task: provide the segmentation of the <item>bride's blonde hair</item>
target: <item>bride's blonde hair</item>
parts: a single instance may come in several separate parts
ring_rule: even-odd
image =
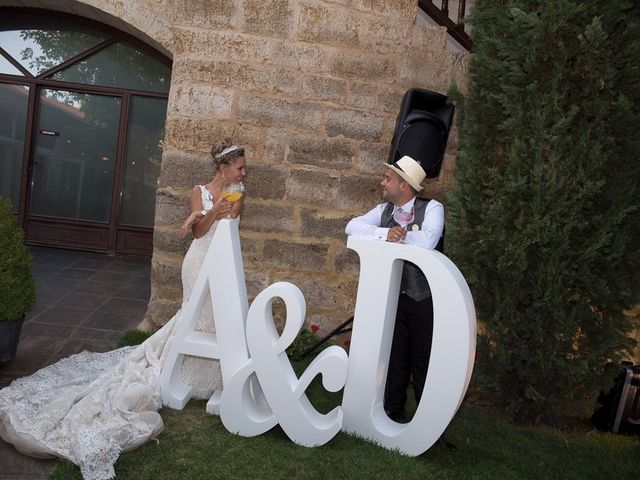
[[[229,165],[237,158],[244,155],[245,151],[244,148],[236,145],[229,139],[224,139],[212,146],[211,154],[213,158],[214,167],[217,172],[221,164]]]

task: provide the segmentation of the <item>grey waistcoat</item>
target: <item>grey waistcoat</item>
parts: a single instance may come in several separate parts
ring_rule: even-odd
[[[404,260],[400,291],[416,301],[421,301],[431,296],[431,294],[428,283],[422,271],[414,264]],[[424,199],[416,197],[414,205],[414,221],[406,227],[408,231],[412,230],[413,225],[421,227],[424,220],[425,211],[430,199]],[[394,226],[399,226],[395,221],[393,217],[394,205],[389,202],[383,211],[381,218],[381,227],[385,227],[390,228]]]

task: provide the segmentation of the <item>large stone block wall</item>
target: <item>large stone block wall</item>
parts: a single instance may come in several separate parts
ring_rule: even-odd
[[[174,59],[167,117],[162,170],[157,194],[151,296],[144,326],[151,329],[165,323],[181,304],[180,264],[191,239],[179,240],[177,230],[188,213],[188,200],[193,184],[207,182],[213,174],[209,152],[213,142],[225,136],[246,147],[248,163],[246,211],[240,224],[249,298],[274,281],[291,281],[301,289],[307,301],[307,322],[319,325],[324,332],[352,315],[357,284],[357,256],[347,250],[343,227],[350,218],[367,210],[380,201],[379,181],[389,149],[402,96],[408,87],[422,87],[445,93],[452,80],[463,86],[467,56],[445,49],[445,29],[416,25],[417,5],[416,0],[93,0],[58,2],[54,0],[14,0],[13,4],[46,7],[92,17],[137,35]],[[456,136],[453,130],[440,178],[429,182],[427,194],[440,198],[452,182]]]

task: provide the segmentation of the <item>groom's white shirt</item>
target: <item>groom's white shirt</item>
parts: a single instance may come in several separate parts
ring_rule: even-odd
[[[444,208],[442,204],[433,199],[426,205],[424,220],[419,230],[409,230],[403,243],[416,246],[427,249],[434,249],[438,242],[442,234],[444,226]],[[345,229],[346,235],[353,235],[364,238],[386,241],[390,229],[386,227],[381,227],[381,222],[382,214],[387,204],[386,202],[378,205],[362,216],[356,217],[349,221]],[[408,211],[413,207],[416,197],[413,198],[400,207],[394,206],[394,213],[399,208]]]

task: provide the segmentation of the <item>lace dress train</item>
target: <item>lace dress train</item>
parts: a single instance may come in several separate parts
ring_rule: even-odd
[[[83,352],[61,360],[27,377],[16,380],[0,391],[0,437],[24,454],[41,458],[54,456],[67,459],[79,466],[85,479],[98,480],[114,478],[113,466],[120,453],[136,448],[159,434],[163,429],[163,423],[158,411],[162,405],[158,379],[185,306],[217,225],[215,222],[206,235],[193,241],[184,259],[182,268],[183,306],[168,323],[140,345],[102,353]],[[185,383],[192,386],[194,398],[209,398],[213,391],[223,385],[218,361],[187,356],[181,368],[181,375]],[[213,317],[210,302],[206,302],[197,329],[208,332],[214,332]],[[211,196],[201,187],[204,208],[211,208]]]

